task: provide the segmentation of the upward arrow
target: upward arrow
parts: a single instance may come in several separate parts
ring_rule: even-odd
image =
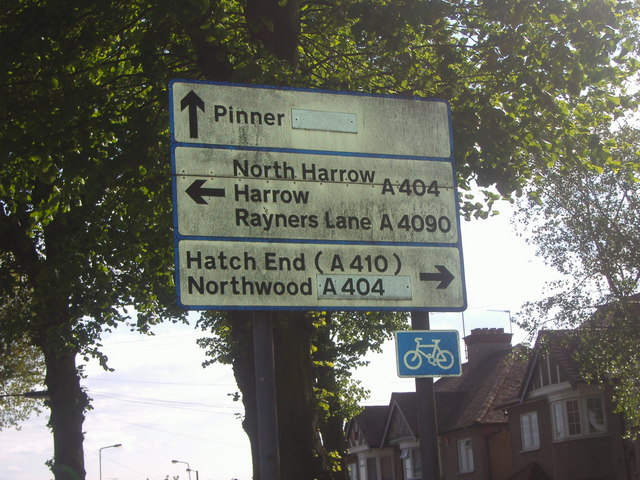
[[[198,122],[197,111],[198,107],[201,111],[205,112],[205,105],[203,100],[192,90],[181,100],[181,111],[188,107],[189,121],[189,126],[190,138],[198,138]]]

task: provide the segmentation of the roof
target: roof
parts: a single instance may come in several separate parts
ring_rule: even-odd
[[[463,365],[463,374],[459,377],[447,377],[439,379],[435,384],[436,398],[436,407],[438,411],[439,432],[442,433],[480,424],[506,423],[506,418],[499,406],[516,396],[522,383],[526,369],[526,364],[518,356],[512,355],[513,348],[509,347],[492,355],[474,368],[470,368],[468,363]]]
[[[463,374],[459,377],[447,377],[439,379],[434,385],[438,428],[440,434],[480,424],[506,423],[507,419],[498,407],[509,399],[516,397],[523,380],[526,366],[524,361],[519,357],[511,355],[512,348],[510,347],[495,354],[471,370],[467,364],[463,364]],[[413,392],[394,392],[391,397],[387,418],[384,422],[386,426],[380,442],[388,442],[392,427],[393,415],[400,414],[412,432],[417,432],[417,394]],[[373,416],[369,416],[365,421],[374,421]],[[358,424],[362,426],[362,422],[366,419],[361,418]]]
[[[578,338],[574,335],[575,331],[571,330],[543,330],[539,332],[534,349],[534,355],[531,355],[524,375],[516,397],[510,399],[504,403],[504,405],[522,402],[530,388],[532,376],[541,358],[547,356],[553,358],[568,379],[569,383],[573,386],[584,381],[580,374],[579,366],[574,355],[578,347]]]
[[[463,364],[461,376],[439,378],[434,385],[438,430],[440,434],[478,425],[507,424],[507,419],[500,406],[516,398],[524,381],[527,364],[521,355],[512,355],[513,352],[518,352],[525,347],[513,347],[500,336],[500,342],[492,341],[486,355],[476,356],[476,361]],[[392,394],[389,406],[368,407],[359,415],[354,418],[370,446],[377,447],[390,440],[389,437],[400,432],[402,439],[406,435],[417,436],[417,394],[413,392],[397,392]],[[478,335],[496,333],[491,331],[481,331]],[[504,343],[504,349],[501,345],[495,343]],[[407,427],[400,429],[400,424]]]
[[[529,464],[521,470],[508,478],[507,480],[549,480],[550,477],[544,472],[538,463],[534,462]]]
[[[359,429],[363,436],[366,443],[371,447],[379,447],[382,443],[382,438],[388,415],[389,415],[390,406],[366,406],[361,413],[354,417],[349,423],[348,431],[353,423],[357,423]]]

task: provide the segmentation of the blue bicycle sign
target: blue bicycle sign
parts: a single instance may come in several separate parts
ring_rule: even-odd
[[[406,331],[396,332],[396,340],[398,376],[403,377],[424,377],[457,376],[461,374],[458,331],[441,331],[431,330],[429,331]]]

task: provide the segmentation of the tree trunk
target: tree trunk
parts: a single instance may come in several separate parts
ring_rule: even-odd
[[[254,479],[259,479],[258,433],[257,424],[257,414],[255,372],[253,349],[252,320],[251,312],[230,312],[232,345],[238,349],[234,352],[232,364],[235,379],[241,393],[245,414],[242,425],[250,441]]]
[[[312,323],[304,312],[280,312],[275,315],[274,336],[274,348],[276,371],[276,378],[281,472],[281,480],[318,479],[331,479],[331,469],[326,452],[322,444],[319,431],[315,397],[313,386],[314,381],[311,354]]]
[[[312,325],[306,314],[298,312],[279,312],[273,314],[274,349],[280,456],[281,480],[320,479],[330,480],[331,470],[325,450],[320,439],[313,385],[313,373],[311,355],[311,339]],[[243,427],[251,442],[254,480],[259,480],[256,400],[255,393],[255,378],[250,315],[241,312],[231,314],[232,322],[231,326],[233,338],[238,341],[239,350],[234,356],[233,368],[237,383],[241,391],[245,412]]]
[[[317,337],[316,342],[318,348],[313,357],[320,363],[315,367],[317,388],[336,394],[326,398],[328,405],[328,410],[320,422],[320,429],[325,451],[339,455],[333,457],[332,461],[338,463],[339,469],[332,468],[332,476],[334,480],[346,480],[348,476],[345,460],[347,445],[344,433],[344,420],[340,410],[340,402],[337,396],[339,391],[335,369],[330,364],[335,361],[334,348],[330,336],[331,329],[329,324],[334,320],[328,315],[325,319],[327,325],[316,330]]]
[[[50,396],[49,405],[51,411],[49,425],[52,430],[54,442],[54,454],[52,466],[52,470],[56,480],[84,480],[86,474],[84,466],[83,433],[84,413],[89,403],[87,395],[81,388],[75,359],[76,353],[72,349],[64,348],[58,338],[47,338],[44,342],[42,347],[47,371],[45,381]]]

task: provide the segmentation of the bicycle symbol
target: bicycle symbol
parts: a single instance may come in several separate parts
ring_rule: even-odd
[[[416,370],[422,365],[423,357],[426,358],[430,365],[439,367],[444,370],[451,368],[454,364],[454,356],[451,351],[443,349],[439,346],[441,339],[434,339],[432,344],[419,344],[423,337],[415,337],[416,346],[415,350],[410,350],[406,352],[403,358],[404,365],[411,370]],[[424,350],[431,348],[431,351],[428,353]]]

